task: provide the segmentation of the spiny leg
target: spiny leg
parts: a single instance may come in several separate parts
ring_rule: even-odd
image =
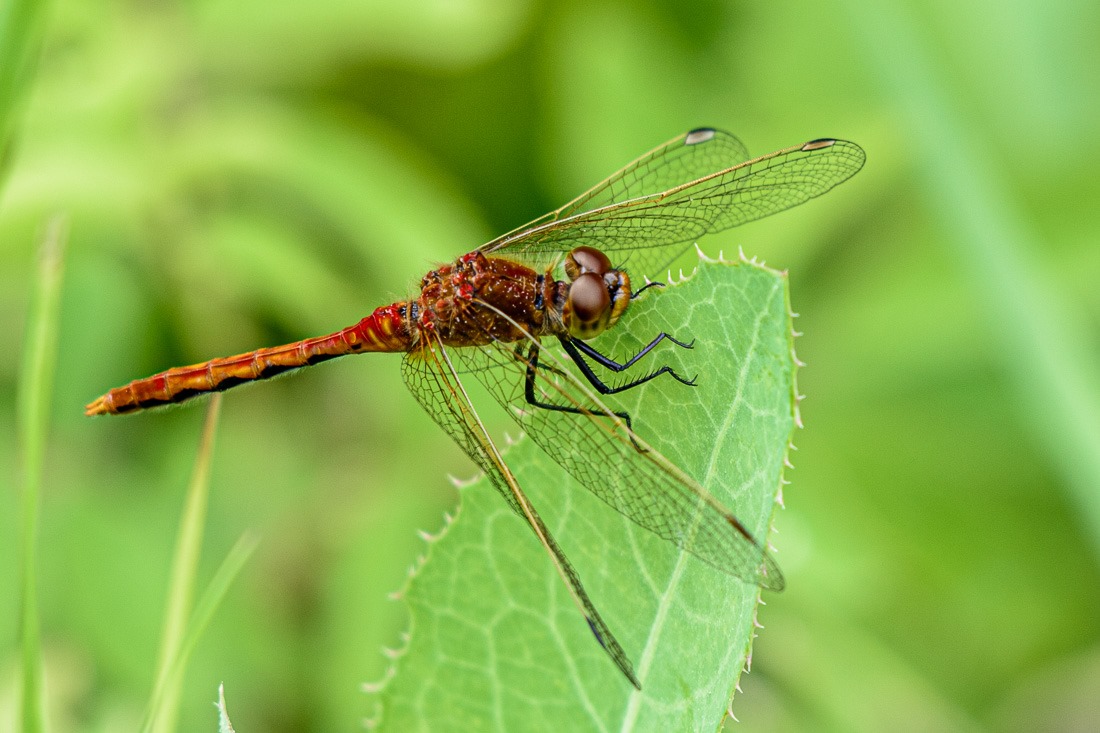
[[[618,386],[609,386],[595,374],[581,355],[583,353],[600,365],[617,373],[627,370],[663,340],[667,339],[684,348],[692,348],[694,341],[686,344],[663,332],[662,332],[632,358],[622,363],[617,362],[603,354],[582,340],[570,337],[559,337],[560,343],[592,386],[602,394],[616,394],[643,384],[665,372],[684,385],[695,386],[695,378],[685,379],[668,366],[663,366],[651,373]]]
[[[517,361],[525,365],[525,367],[530,367],[531,362],[529,357],[523,354],[524,345],[522,342],[517,344],[513,351],[513,353]],[[566,374],[563,370],[552,365],[543,363],[538,368],[564,378],[568,378]]]
[[[640,452],[648,452],[635,442],[631,416],[626,411],[615,411],[608,413],[601,411],[586,410],[580,407],[568,405],[560,405],[541,401],[536,397],[535,390],[536,375],[539,370],[538,353],[540,348],[538,344],[531,344],[526,358],[525,383],[525,397],[528,404],[544,409],[581,415],[602,416],[606,417],[613,415],[622,419],[626,425],[630,439],[636,449]],[[551,366],[543,368],[561,375],[561,371]]]

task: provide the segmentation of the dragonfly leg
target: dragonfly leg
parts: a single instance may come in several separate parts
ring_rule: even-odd
[[[666,365],[642,377],[614,387],[608,385],[596,375],[581,355],[583,353],[600,365],[617,373],[627,370],[663,340],[667,339],[684,348],[692,348],[695,341],[684,343],[667,334],[662,332],[632,358],[622,364],[613,360],[579,339],[559,337],[562,346],[594,388],[602,394],[613,394],[624,391],[640,385],[662,374],[668,374],[678,381],[689,386],[695,386],[695,377],[689,380],[682,377]]]
[[[652,287],[665,287],[665,283],[657,281],[648,282],[648,283],[640,289],[633,291],[629,299],[633,300],[637,299],[644,291]]]
[[[590,410],[570,405],[562,405],[539,401],[535,393],[535,384],[536,376],[540,368],[538,359],[539,345],[532,344],[525,360],[526,364],[525,379],[525,397],[528,404],[544,409],[582,415],[607,415],[601,411]],[[626,411],[616,411],[609,414],[622,418],[627,427],[627,431],[634,446],[639,452],[647,452],[634,439],[634,434],[631,416]],[[541,368],[560,374],[562,371],[550,366],[545,366]]]
[[[514,355],[516,360],[530,367],[531,363],[531,357],[525,356],[523,352],[524,344],[520,343],[514,348]],[[538,370],[546,371],[567,378],[566,373],[562,370],[551,365],[543,363],[537,366]],[[537,354],[535,360],[537,364]]]

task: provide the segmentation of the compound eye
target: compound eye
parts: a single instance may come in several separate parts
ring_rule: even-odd
[[[572,280],[576,280],[578,276],[587,273],[594,273],[601,276],[613,269],[609,258],[601,251],[591,247],[577,247],[568,254],[565,265],[566,273]]]
[[[610,313],[611,298],[604,280],[596,273],[582,273],[570,287],[568,300],[570,315],[569,332],[580,338],[588,338],[595,335],[605,329]]]

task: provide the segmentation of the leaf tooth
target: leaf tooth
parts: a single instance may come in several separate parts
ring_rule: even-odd
[[[361,718],[361,723],[364,729],[369,730],[377,730],[382,723],[383,710],[380,703],[375,705],[375,712],[373,716]],[[377,683],[381,686],[377,689],[368,689],[367,685],[372,683],[363,683],[363,692],[369,694],[375,694],[381,691],[382,688],[387,680]]]
[[[388,665],[385,670],[381,679],[371,682],[369,681],[361,683],[361,690],[367,694],[376,694],[381,692],[395,675],[396,671],[394,665]],[[381,712],[380,705],[379,712]]]
[[[460,478],[448,473],[447,477],[450,482],[455,488],[460,490],[476,483],[483,477],[483,472],[479,471],[467,479]],[[452,519],[448,519],[448,525]]]
[[[723,262],[721,251],[717,260],[710,257],[702,250],[697,242],[694,245],[698,258],[702,261],[710,263],[719,263]]]

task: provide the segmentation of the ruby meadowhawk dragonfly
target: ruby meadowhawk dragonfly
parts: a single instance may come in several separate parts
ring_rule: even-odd
[[[380,307],[356,324],[326,336],[168,370],[112,390],[86,406],[86,415],[119,414],[178,402],[349,354],[365,352],[405,352],[401,370],[406,385],[423,408],[484,472],[511,508],[529,525],[561,577],[594,636],[626,678],[641,690],[631,661],[601,617],[574,568],[523,491],[468,397],[465,382],[472,376],[492,394],[528,436],[589,491],[633,521],[726,574],[767,589],[782,590],[785,580],[765,544],[704,488],[652,448],[635,432],[631,414],[608,407],[606,397],[664,376],[689,386],[695,384],[665,365],[611,386],[596,371],[625,372],[666,340],[669,348],[691,348],[693,343],[659,332],[633,357],[617,362],[586,342],[618,324],[631,303],[699,237],[771,215],[825,193],[860,170],[866,157],[858,145],[840,139],[817,139],[752,159],[736,136],[706,127],[686,132],[646,154],[564,206],[491,241],[424,276],[418,297]],[[557,341],[562,351],[545,348]]]

